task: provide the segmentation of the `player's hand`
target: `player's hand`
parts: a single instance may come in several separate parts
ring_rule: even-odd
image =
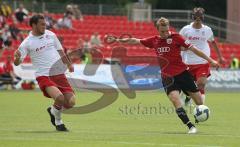
[[[226,63],[226,59],[224,57],[220,57],[219,60],[220,65],[221,64],[225,64]]]
[[[220,67],[219,63],[216,61],[212,59],[210,63],[211,65],[217,69]]]
[[[20,60],[21,57],[21,54],[19,50],[16,50],[14,54],[14,65],[18,66],[21,62],[21,58]]]
[[[14,58],[16,59],[20,59],[21,55],[20,51],[16,50],[14,54]]]
[[[74,67],[72,65],[68,65],[68,68],[69,72],[74,72]]]
[[[118,40],[117,39],[115,36],[111,35],[106,35],[105,39],[104,39],[106,43],[110,44]]]

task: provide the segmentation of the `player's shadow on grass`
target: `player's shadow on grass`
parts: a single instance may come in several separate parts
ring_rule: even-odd
[[[37,131],[33,130],[31,131],[14,131],[17,133],[21,133],[19,134],[23,133],[36,134],[46,134],[55,133],[59,133],[59,132],[55,130],[49,131],[50,130],[46,131],[43,131],[45,130],[41,131],[35,130]]]
[[[162,135],[160,134],[165,135],[179,135],[186,134],[186,132],[182,131],[176,132],[178,131],[141,131],[141,133],[149,134]]]
[[[187,133],[184,131],[180,131],[182,132],[178,131],[180,132],[169,131],[167,132],[160,132],[160,134],[164,134],[173,135],[185,135]]]
[[[216,126],[212,124],[201,123],[199,124],[195,124],[195,126]]]

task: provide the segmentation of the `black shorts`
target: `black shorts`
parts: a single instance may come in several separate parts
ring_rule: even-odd
[[[167,78],[163,79],[163,83],[164,89],[168,96],[171,91],[178,90],[179,92],[183,91],[186,95],[188,91],[189,92],[197,92],[199,91],[196,84],[195,84],[194,80],[192,76],[189,72],[185,70],[185,71],[173,77],[169,78]]]

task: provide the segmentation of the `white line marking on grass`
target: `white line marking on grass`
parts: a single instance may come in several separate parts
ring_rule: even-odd
[[[196,134],[190,135],[186,133],[187,134],[177,134],[171,133],[173,134],[161,132],[127,132],[121,131],[123,132],[113,131],[110,132],[106,131],[99,131],[101,132],[86,130],[82,130],[80,131],[76,130],[72,130],[71,133],[83,133],[96,134],[100,134],[105,135],[103,134],[114,135],[127,136],[138,135],[136,136],[145,135],[151,135],[168,136],[190,136],[197,137],[201,136],[212,137],[221,137],[236,138],[240,138],[240,135],[220,134]],[[0,131],[7,131],[22,132],[26,132],[30,133],[32,132],[34,133],[39,131],[41,130],[18,130],[4,129],[0,129]],[[45,130],[42,130],[42,132],[46,131],[47,134],[47,131]],[[56,132],[57,134],[57,131]]]
[[[114,144],[118,144],[139,145],[157,146],[166,146],[187,147],[222,147],[224,146],[210,145],[206,145],[186,144],[170,144],[164,143],[166,144],[161,144],[146,142],[135,142],[119,141],[107,141],[95,140],[91,140],[95,142],[109,143]],[[27,137],[29,138],[17,137],[1,137],[0,140],[8,140],[25,141],[46,141],[69,142],[86,142],[86,141],[74,139],[64,139],[62,138],[58,140],[58,139],[41,138],[33,138]]]
[[[107,141],[107,143],[118,144],[122,144],[135,145],[146,145],[151,146],[162,145],[160,144],[146,142],[133,142],[119,141]]]
[[[88,130],[84,131],[84,130],[79,131],[75,130],[74,132],[74,130],[71,132],[75,133],[73,132],[82,133],[88,133],[97,134],[101,134],[105,135],[103,134],[118,135],[126,136],[139,135],[137,136],[142,135],[151,135],[155,134],[153,135],[166,136],[192,136],[197,137],[201,136],[214,137],[221,137],[236,138],[240,138],[240,135],[236,135],[224,134],[192,134],[192,135],[185,133],[187,134],[179,134],[181,133],[177,134],[178,133],[174,134],[170,134],[161,132],[109,132],[105,131],[107,132],[101,131],[102,132],[86,131]]]
[[[180,147],[178,146],[185,147],[221,147],[223,146],[209,145],[197,145],[191,144],[193,145],[187,144],[166,144],[168,143],[162,144],[149,143],[145,142],[129,142],[115,141],[109,141],[112,143],[122,144],[141,145],[145,145],[156,146],[160,146],[158,145],[163,146],[175,146]]]

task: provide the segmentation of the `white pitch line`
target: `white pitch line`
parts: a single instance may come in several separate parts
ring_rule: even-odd
[[[112,132],[114,131],[110,132],[106,132],[108,131],[102,132],[104,131],[99,132],[89,131],[83,131],[85,130],[77,131],[78,130],[74,131],[74,130],[71,132],[75,133],[73,132],[82,133],[88,133],[97,134],[101,134],[105,135],[103,134],[118,135],[126,136],[139,135],[137,136],[142,135],[151,135],[155,134],[153,135],[166,136],[184,136],[182,135],[188,136],[192,136],[196,137],[200,136],[215,137],[221,137],[236,138],[240,138],[240,135],[236,135],[222,134],[192,134],[192,135],[185,133],[187,134],[169,134],[161,132]]]
[[[162,144],[149,143],[145,142],[130,142],[114,141],[110,141],[111,143],[124,144],[139,145],[143,145],[158,146],[169,146],[184,147],[222,147],[224,146],[209,145],[201,145],[203,144],[199,145],[191,144],[193,145],[187,144],[166,144],[168,143]]]
[[[140,145],[157,146],[173,146],[180,147],[178,146],[183,147],[204,147],[202,146],[207,147],[222,147],[224,146],[211,145],[207,145],[203,144],[199,145],[193,144],[170,144],[164,143],[166,144],[161,144],[146,142],[135,142],[119,141],[108,141],[94,140],[95,142],[99,142],[115,144],[121,144],[136,145]],[[63,142],[83,142],[83,143],[86,141],[74,139],[63,139],[61,138],[60,140],[56,139],[42,138],[31,138],[27,137],[29,138],[15,137],[1,137],[0,140],[9,140],[26,141],[55,141],[60,142],[58,141]]]
[[[192,136],[197,137],[201,136],[212,137],[219,137],[236,138],[240,138],[240,135],[221,134],[192,134],[192,135],[185,133],[187,134],[174,134],[159,132],[112,132],[114,131],[108,132],[107,131],[103,132],[104,131],[99,132],[84,130],[79,131],[77,130],[73,130],[69,132],[72,133],[83,133],[96,134],[100,134],[105,135],[103,134],[116,135],[128,136],[137,135],[151,135],[168,136]],[[18,130],[4,129],[0,129],[0,131],[6,131],[23,132],[29,132],[29,133],[33,132],[33,133],[38,131],[40,130]],[[46,131],[47,134],[47,132],[46,130],[42,130],[43,132]],[[57,134],[57,131],[56,132]]]

